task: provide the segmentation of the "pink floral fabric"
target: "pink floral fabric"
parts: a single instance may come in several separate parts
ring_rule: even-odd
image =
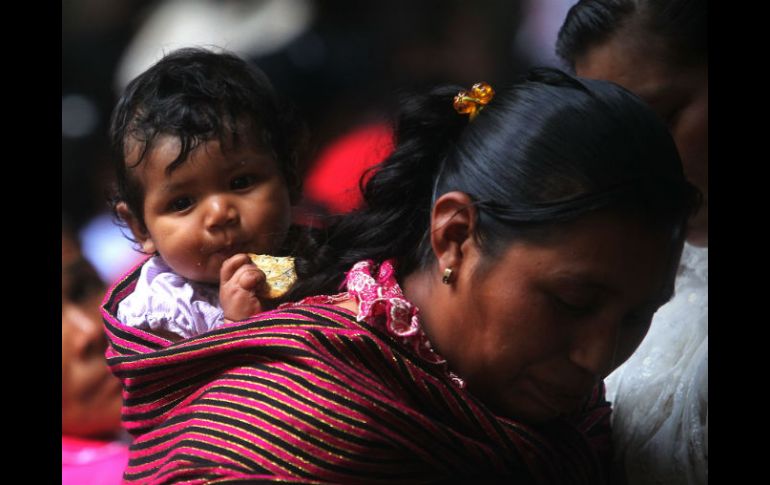
[[[304,299],[298,304],[336,303],[353,298],[359,307],[356,317],[359,322],[364,321],[374,326],[383,325],[388,333],[403,345],[411,349],[422,359],[432,364],[441,366],[455,384],[461,388],[465,387],[464,380],[449,370],[445,359],[435,352],[427,336],[420,326],[419,309],[406,299],[395,276],[395,261],[389,258],[378,266],[371,260],[366,260],[356,263],[347,274],[345,284],[347,291],[333,296],[315,296]]]

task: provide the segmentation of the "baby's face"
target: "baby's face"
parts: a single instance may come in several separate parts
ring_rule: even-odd
[[[218,284],[220,268],[224,260],[237,253],[271,253],[281,244],[288,230],[291,215],[289,194],[283,177],[274,158],[250,143],[221,147],[219,140],[211,140],[198,146],[185,161],[168,174],[166,169],[179,154],[179,141],[176,137],[162,136],[157,139],[152,150],[134,171],[145,189],[144,214],[146,228],[145,235],[136,234],[146,252],[158,252],[175,272],[191,280]],[[129,155],[128,162],[134,161],[139,149],[138,145]]]

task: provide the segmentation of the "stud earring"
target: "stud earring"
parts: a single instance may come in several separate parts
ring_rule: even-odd
[[[446,268],[444,271],[442,278],[442,283],[445,284],[450,284],[450,279],[452,275],[453,271],[451,268]]]

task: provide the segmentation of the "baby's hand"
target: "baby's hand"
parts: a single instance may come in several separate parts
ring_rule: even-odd
[[[264,272],[254,265],[246,254],[237,254],[224,261],[220,271],[220,300],[223,310],[225,322],[242,320],[262,311],[262,305],[258,297],[266,288],[266,278]]]

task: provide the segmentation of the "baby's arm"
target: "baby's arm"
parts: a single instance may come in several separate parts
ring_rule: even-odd
[[[225,260],[220,271],[220,301],[223,311],[225,322],[242,320],[263,311],[263,306],[257,295],[263,293],[266,288],[266,278],[264,272],[255,265],[246,254],[237,254]]]

